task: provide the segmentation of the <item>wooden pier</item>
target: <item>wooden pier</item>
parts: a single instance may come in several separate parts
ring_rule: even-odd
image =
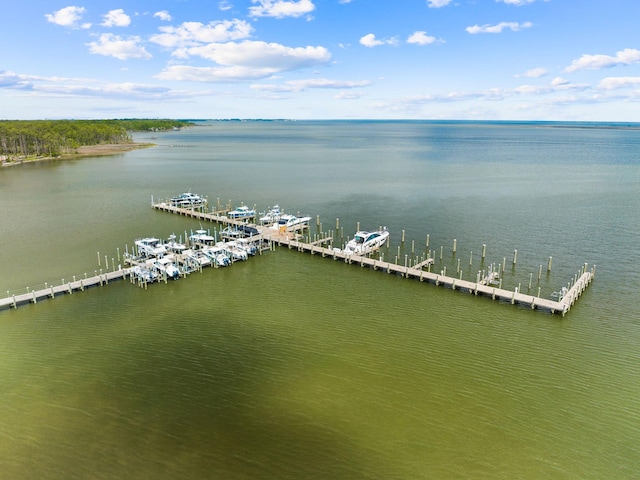
[[[54,298],[59,295],[70,294],[79,291],[83,291],[90,287],[106,285],[112,281],[126,278],[130,273],[130,269],[126,268],[122,268],[117,270],[98,274],[91,277],[81,279],[68,282],[62,282],[58,285],[52,285],[45,288],[36,290],[30,289],[25,293],[21,294],[14,294],[0,300],[0,309],[13,308],[30,303],[36,303],[41,300],[48,298]]]
[[[476,295],[480,295],[514,305],[523,305],[529,308],[547,311],[553,314],[565,315],[593,280],[595,276],[595,266],[589,270],[586,263],[568,288],[564,289],[557,301],[523,293],[517,289],[513,291],[497,287],[491,284],[493,274],[474,282],[445,275],[422,270],[435,262],[431,257],[412,266],[404,266],[371,257],[348,253],[341,249],[326,247],[333,241],[333,237],[325,237],[309,242],[300,241],[300,235],[291,230],[276,230],[265,226],[247,223],[247,219],[231,219],[224,215],[226,209],[208,213],[202,210],[181,208],[162,202],[152,204],[154,209],[220,224],[240,226],[249,225],[257,229],[262,241],[323,257],[402,276],[433,284]],[[105,285],[114,280],[131,277],[132,268],[120,268],[116,270],[69,282],[62,281],[60,285],[52,285],[45,288],[12,295],[0,299],[0,309],[12,308],[65,294],[71,294],[94,286]],[[295,229],[308,228],[307,224]]]
[[[289,248],[294,248],[301,252],[316,254],[345,262],[400,275],[406,278],[411,278],[460,291],[488,297],[511,304],[523,305],[532,309],[538,309],[547,311],[553,314],[565,315],[595,277],[595,266],[589,269],[584,265],[579,276],[559,300],[546,299],[534,295],[526,294],[516,290],[512,291],[493,286],[487,278],[474,282],[425,271],[421,268],[435,263],[433,259],[429,258],[413,266],[404,266],[364,256],[346,253],[339,249],[324,247],[323,244],[331,241],[330,237],[309,243],[301,242],[295,233],[289,232],[282,232],[256,225],[264,239]],[[222,215],[188,210],[174,207],[165,203],[152,204],[155,209],[187,216],[207,221],[225,224],[244,224],[245,222],[229,219]]]
[[[346,253],[339,249],[332,249],[323,247],[316,244],[305,243],[289,237],[274,237],[270,241],[299,251],[343,261],[346,263],[359,265],[388,273],[394,273],[407,278],[417,279],[422,282],[429,282],[437,286],[442,286],[476,295],[482,295],[505,302],[527,306],[532,309],[539,309],[547,311],[553,314],[565,315],[595,277],[595,267],[589,270],[584,266],[580,276],[574,284],[564,295],[560,300],[556,301],[514,291],[499,288],[486,284],[485,278],[479,282],[472,282],[422,270],[419,264],[413,267],[404,266],[364,256]]]

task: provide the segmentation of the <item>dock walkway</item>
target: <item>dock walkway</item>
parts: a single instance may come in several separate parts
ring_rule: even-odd
[[[83,291],[87,288],[105,285],[112,281],[126,278],[130,273],[130,268],[121,268],[117,270],[99,274],[94,276],[50,286],[43,289],[35,290],[30,290],[23,294],[16,294],[0,299],[0,309],[11,308],[16,308],[20,305],[31,303],[36,303],[40,300],[66,294],[71,294],[77,291]]]

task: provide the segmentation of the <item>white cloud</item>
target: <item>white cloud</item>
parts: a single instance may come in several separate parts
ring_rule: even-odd
[[[348,89],[361,88],[370,85],[371,81],[339,81],[327,79],[306,79],[302,80],[296,80],[285,82],[285,84],[276,85],[268,84],[257,84],[251,85],[251,88],[256,90],[274,92],[286,92],[301,91],[309,89]]]
[[[91,42],[87,44],[90,48],[90,53],[114,57],[121,60],[125,60],[133,58],[141,58],[146,59],[151,57],[144,47],[139,45],[140,38],[136,36],[129,37],[128,39],[124,39],[120,36],[109,33],[100,35],[98,42]]]
[[[57,25],[74,28],[89,28],[91,24],[80,24],[83,15],[86,11],[85,7],[72,6],[68,6],[49,14],[44,14],[48,22],[53,23]]]
[[[547,75],[549,73],[548,72],[547,68],[542,67],[538,67],[538,68],[531,69],[525,72],[524,74],[520,75],[516,75],[516,78],[522,77],[531,78],[539,78]]]
[[[506,4],[518,6],[521,6],[532,3],[536,0],[495,0],[498,2],[502,2]]]
[[[249,15],[253,17],[273,17],[277,18],[294,17],[299,17],[307,14],[313,11],[315,7],[311,0],[299,0],[295,1],[275,0],[252,0],[252,4],[257,2],[258,6],[249,7]]]
[[[223,0],[219,2],[218,5],[219,10],[224,11],[225,11],[229,10],[233,8],[233,6],[230,2],[226,0]]]
[[[206,25],[199,22],[185,22],[177,27],[168,26],[158,28],[162,33],[150,36],[150,41],[165,47],[172,48],[190,46],[194,46],[207,43],[222,42],[247,38],[251,35],[252,29],[250,24],[241,20],[227,20],[223,21],[213,21]]]
[[[430,8],[438,8],[443,7],[448,5],[453,0],[427,0],[428,6]]]
[[[601,89],[608,90],[619,89],[623,88],[640,86],[640,77],[609,77],[602,79],[598,87]]]
[[[125,14],[123,9],[116,9],[108,12],[107,14],[103,15],[104,20],[100,25],[107,27],[124,27],[128,26],[131,22],[131,18],[126,14]]]
[[[360,38],[359,43],[366,47],[373,47],[383,45],[397,45],[398,43],[397,39],[393,38],[382,40],[377,40],[374,34],[370,33]]]
[[[466,28],[466,31],[471,34],[488,33],[501,33],[505,29],[509,29],[513,31],[519,31],[523,29],[532,27],[534,25],[530,22],[525,22],[521,23],[515,22],[500,22],[499,24],[493,25],[486,24],[481,26],[477,25],[472,26]]]
[[[593,55],[585,54],[578,59],[574,60],[570,66],[565,68],[565,72],[571,73],[579,70],[590,69],[594,70],[621,65],[628,65],[640,62],[640,50],[627,48],[621,51],[618,51],[615,56],[612,56],[600,54]]]
[[[248,80],[265,78],[281,72],[290,71],[321,65],[328,63],[331,57],[330,53],[323,47],[303,47],[293,48],[274,43],[269,43],[258,41],[245,41],[238,43],[231,42],[225,43],[215,43],[183,49],[182,53],[186,56],[197,56],[217,63],[221,67],[196,67],[180,65],[169,66],[157,76],[162,79],[185,80],[208,82],[224,82]]]
[[[33,84],[24,76],[18,75],[13,72],[0,71],[0,88],[4,88],[24,90],[32,90]]]
[[[153,14],[153,17],[159,18],[160,20],[167,21],[171,21],[172,18],[168,11],[164,10],[160,11],[159,11]]]
[[[407,40],[407,43],[421,45],[428,45],[436,43],[443,43],[443,41],[439,40],[435,37],[427,35],[426,31],[417,31],[410,35]]]
[[[214,43],[185,49],[189,55],[201,57],[215,62],[221,65],[246,67],[273,70],[274,72],[295,70],[327,63],[331,57],[330,53],[323,47],[287,47],[280,44],[246,40],[242,42]]]

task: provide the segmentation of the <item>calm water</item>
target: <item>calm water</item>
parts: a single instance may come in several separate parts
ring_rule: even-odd
[[[225,269],[209,270],[180,281],[143,290],[124,282],[0,313],[0,479],[136,478],[309,479],[555,478],[560,479],[638,478],[640,474],[640,320],[637,287],[640,283],[640,131],[620,126],[401,122],[251,122],[211,124],[176,132],[137,136],[158,146],[121,155],[0,169],[0,292],[17,292],[93,272],[140,236],[180,234],[199,227],[199,222],[151,210],[149,200],[189,190],[209,195],[210,203],[255,204],[260,211],[277,202],[286,210],[320,216],[323,231],[352,236],[358,221],[363,229],[387,225],[393,236],[384,258],[424,255],[428,234],[438,268],[454,273],[459,259],[465,279],[506,258],[505,287],[527,289],[533,273],[532,292],[548,296],[570,281],[583,263],[597,264],[596,281],[564,318],[283,249]],[[546,274],[547,257],[553,256],[553,270]],[[488,256],[479,258],[484,243]]]

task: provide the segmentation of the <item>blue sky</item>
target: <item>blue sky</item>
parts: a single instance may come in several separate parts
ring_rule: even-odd
[[[0,23],[0,119],[165,117],[180,118],[413,119],[640,121],[640,36],[638,28],[639,0],[197,0],[96,0],[48,1],[24,0],[4,5]]]

